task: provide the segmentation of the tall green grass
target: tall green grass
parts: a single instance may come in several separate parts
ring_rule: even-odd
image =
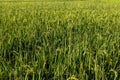
[[[0,79],[3,80],[119,80],[120,78],[120,20],[120,14],[119,3],[100,3],[78,2],[73,2],[31,2],[1,2],[0,5]]]

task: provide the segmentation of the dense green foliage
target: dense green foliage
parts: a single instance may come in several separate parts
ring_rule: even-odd
[[[0,80],[58,80],[120,80],[120,14],[119,3],[106,3],[74,2],[18,2],[1,2],[0,5]]]

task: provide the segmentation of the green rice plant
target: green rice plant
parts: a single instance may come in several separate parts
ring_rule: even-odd
[[[6,2],[2,1],[4,2],[0,2],[0,58],[0,80],[8,79],[13,80],[119,80],[120,78],[120,39],[120,21],[119,23],[120,16],[119,3],[94,2],[70,1],[63,2],[63,1],[59,2],[55,1],[51,2],[16,2]]]

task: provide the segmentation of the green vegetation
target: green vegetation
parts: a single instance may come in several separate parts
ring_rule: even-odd
[[[93,1],[98,2],[98,1],[107,2],[120,2],[120,0],[0,0],[1,2],[4,1],[18,1],[16,2],[20,1],[24,2],[22,1],[39,1],[37,2],[42,1],[49,1],[47,2],[52,1],[58,1],[56,2],[61,1],[91,1],[89,2]]]
[[[120,7],[119,3],[87,2],[76,1],[70,2],[71,1],[67,2],[0,2],[0,80],[120,80],[120,11],[119,7]]]

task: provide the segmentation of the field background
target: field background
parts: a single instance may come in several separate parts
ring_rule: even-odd
[[[36,2],[32,2],[25,0],[26,1],[5,0],[1,0],[0,5],[0,80],[120,80],[120,6],[119,2],[114,2],[116,3],[111,2],[101,1],[66,1],[61,0],[57,1],[53,0],[49,1],[36,0]]]
[[[46,2],[53,1],[91,1],[89,2],[93,1],[97,1],[96,2],[100,1],[105,2],[119,2],[120,0],[0,0],[1,1],[48,1]]]

